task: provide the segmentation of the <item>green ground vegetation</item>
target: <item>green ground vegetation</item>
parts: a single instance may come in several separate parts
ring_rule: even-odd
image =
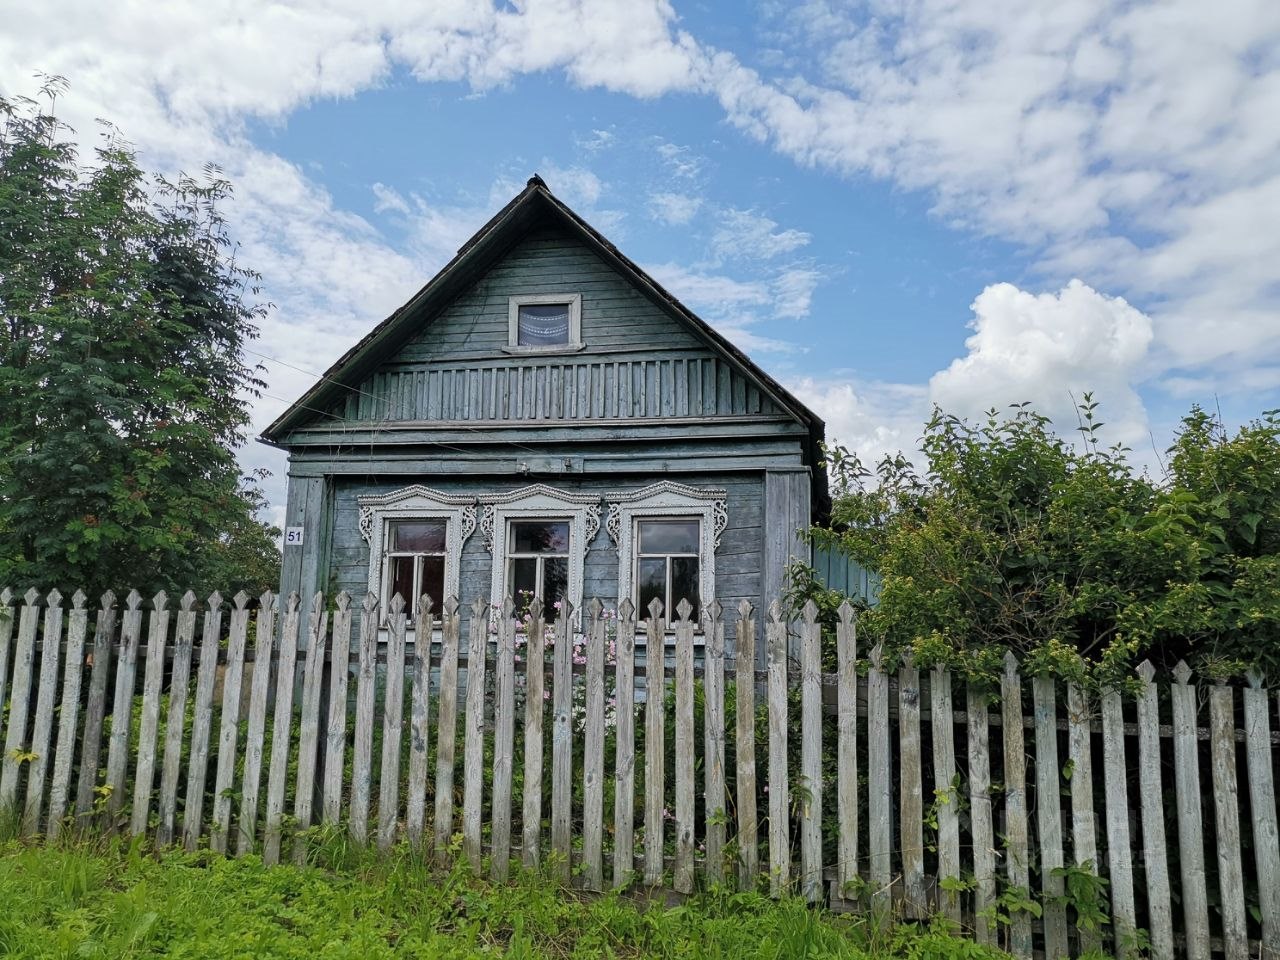
[[[33,846],[10,842],[0,847],[0,955],[18,958],[305,958],[311,960],[501,956],[517,958],[825,958],[935,960],[1000,960],[1006,956],[935,926],[879,929],[864,917],[827,915],[793,899],[776,903],[754,893],[704,893],[676,906],[613,895],[588,898],[566,890],[540,873],[522,873],[504,886],[477,879],[464,868],[441,872],[405,850],[378,859],[332,838],[310,846],[307,866],[264,867],[258,858],[225,859],[205,852],[155,854],[121,840]]]

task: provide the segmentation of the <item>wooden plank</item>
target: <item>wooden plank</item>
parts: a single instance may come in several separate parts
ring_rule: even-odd
[[[1098,875],[1102,874],[1097,852],[1090,733],[1090,703],[1087,695],[1077,684],[1069,683],[1067,689],[1068,761],[1071,769],[1068,785],[1070,791],[1072,823],[1071,832],[1072,854],[1075,865]],[[1098,931],[1077,927],[1081,950],[1086,952],[1099,950],[1100,946]]]
[[[212,817],[210,828],[210,848],[216,852],[225,854],[228,850],[232,805],[232,792],[237,756],[245,649],[250,611],[247,607],[249,595],[241,589],[233,598],[225,670],[223,676],[222,707],[214,785]]]
[[[587,891],[598,892],[603,889],[604,777],[604,743],[605,739],[604,710],[605,623],[603,617],[603,605],[597,597],[587,603],[588,631],[586,677],[583,787],[583,886]]]
[[[1027,795],[1026,790],[1026,757],[1022,712],[1022,685],[1016,657],[1009,651],[1005,657],[1001,686],[1005,796],[1006,872],[1009,887],[1030,897]],[[1031,918],[1025,911],[1018,911],[1013,914],[1010,926],[1009,949],[1017,958],[1030,958],[1032,954]]]
[[[475,873],[480,871],[482,852],[482,821],[484,736],[485,730],[485,681],[488,638],[488,603],[478,596],[472,605],[469,626],[469,636],[464,735],[463,851]]]
[[[156,764],[156,751],[161,703],[161,691],[164,679],[166,646],[170,613],[166,610],[167,598],[162,590],[155,595],[149,627],[136,767],[133,803],[130,828],[131,835],[138,836],[147,831]]]
[[[713,598],[704,608],[705,665],[704,670],[704,762],[705,859],[707,880],[714,885],[724,881],[724,848],[726,836],[725,736],[724,663],[725,642],[721,603]]]
[[[636,628],[634,603],[625,597],[618,607],[615,680],[615,778],[613,887],[621,890],[630,883],[634,870],[635,739],[634,721],[635,669],[634,652]]]
[[[279,863],[287,778],[290,759],[296,658],[298,647],[300,620],[300,597],[297,591],[291,591],[285,604],[282,620],[273,720],[273,728],[264,819],[263,862],[269,865]]]
[[[847,599],[839,606],[836,632],[837,646],[837,821],[838,825],[836,895],[841,898],[849,897],[858,881],[858,762],[856,736],[857,732],[857,679],[856,610]]]
[[[800,895],[813,904],[822,898],[822,699],[821,624],[817,621],[818,612],[816,604],[811,598],[804,604],[800,638],[801,704],[801,775],[805,791],[800,810],[801,861],[800,866]]]
[[[341,820],[346,755],[347,699],[352,618],[350,594],[345,590],[338,593],[335,599],[336,608],[332,616],[330,681],[322,795],[322,816],[324,824],[335,825]]]
[[[1171,688],[1175,769],[1175,790],[1178,821],[1179,858],[1181,867],[1181,902],[1185,926],[1185,947],[1188,960],[1208,960],[1210,953],[1208,906],[1206,885],[1196,723],[1197,691],[1188,684],[1192,672],[1183,660],[1174,667],[1174,682]]]
[[[379,850],[388,851],[394,843],[398,821],[400,767],[404,689],[404,668],[407,623],[406,600],[397,592],[391,599],[388,608],[388,640],[386,648],[386,666],[377,840]]]
[[[0,706],[6,703],[6,687],[8,675],[8,667],[15,623],[15,616],[12,604],[13,594],[9,587],[5,587],[0,590]]]
[[[84,608],[86,597],[82,590],[77,590],[72,599],[72,608],[68,617],[64,678],[58,720],[58,735],[50,788],[48,819],[48,837],[55,840],[61,832],[67,810],[76,743],[76,733],[81,689],[84,673],[84,643],[87,630],[87,612]]]
[[[959,781],[957,775],[955,754],[952,677],[950,671],[943,667],[934,667],[930,677],[930,695],[933,755],[934,804],[937,822],[937,851],[939,884],[944,878],[960,878],[959,801]],[[960,922],[962,905],[957,892],[945,890],[939,885],[937,893],[938,907],[943,916],[956,923]]]
[[[1219,907],[1221,913],[1223,946],[1227,960],[1246,960],[1250,955],[1246,924],[1237,780],[1236,748],[1234,722],[1234,691],[1224,684],[1216,684],[1209,690],[1210,724],[1210,741],[1218,865]]]
[[[27,792],[22,824],[23,833],[29,836],[39,832],[51,748],[55,706],[57,694],[63,615],[61,594],[56,588],[48,594],[43,621],[41,663],[37,689],[37,700],[29,752]]]
[[[95,808],[95,800],[101,756],[101,746],[107,687],[112,659],[112,649],[116,623],[115,594],[108,590],[103,595],[96,619],[88,693],[85,706],[84,726],[81,736],[81,758],[77,786],[75,810],[78,828],[87,826]]]
[[[1123,958],[1132,951],[1127,945],[1132,943],[1137,926],[1132,870],[1124,722],[1121,696],[1118,690],[1108,689],[1101,696],[1104,779],[1104,791],[1111,906],[1115,944],[1114,953]]]
[[[1047,956],[1066,956],[1069,948],[1065,907],[1061,900],[1064,890],[1063,879],[1053,871],[1064,866],[1060,788],[1060,766],[1057,739],[1056,685],[1051,677],[1037,676],[1032,681],[1035,734],[1035,759],[1037,819],[1040,859],[1041,892],[1044,903],[1043,923]]]
[[[788,756],[787,626],[779,602],[775,600],[770,604],[766,626],[768,658],[767,702],[768,706],[769,749],[768,761],[770,890],[772,896],[777,897],[788,891],[790,884],[790,870]]]
[[[32,587],[24,597],[24,605],[21,610],[10,700],[3,758],[0,758],[0,811],[17,813],[19,784],[26,746],[36,637],[39,620],[39,593]]]
[[[453,832],[454,774],[457,722],[458,662],[460,639],[460,621],[457,598],[449,596],[443,606],[444,615],[441,621],[442,638],[437,733],[437,759],[434,834],[435,849],[438,857],[442,857],[447,849]]]
[[[664,870],[663,855],[664,850],[665,808],[664,788],[665,776],[665,622],[662,617],[662,602],[654,597],[649,606],[649,616],[646,621],[646,693],[645,718],[644,884],[656,887],[662,883]]]
[[[173,657],[170,676],[169,694],[159,795],[156,845],[163,848],[171,844],[174,838],[178,792],[184,743],[186,708],[188,699],[196,617],[195,594],[188,590],[181,598],[176,620]]]
[[[542,617],[542,603],[536,599],[530,604],[530,619],[525,623],[526,637],[525,667],[526,687],[524,730],[522,833],[522,858],[525,866],[531,868],[538,866],[541,860],[541,841],[544,756],[543,732],[545,673],[545,624]]]
[[[136,660],[140,642],[142,618],[141,597],[136,590],[132,590],[126,600],[126,609],[122,619],[121,642],[117,666],[113,705],[112,728],[108,746],[107,781],[108,794],[106,808],[109,829],[114,829],[116,820],[124,807],[128,760],[128,748],[136,673]]]
[[[756,788],[755,677],[756,626],[751,603],[744,599],[739,602],[735,636],[735,753],[736,759],[735,790],[738,819],[739,884],[743,890],[755,889],[759,874],[758,851]]]
[[[1145,659],[1137,668],[1139,683],[1137,706],[1140,798],[1143,847],[1147,892],[1147,922],[1151,939],[1152,956],[1161,960],[1175,956],[1173,933],[1171,895],[1168,869],[1157,691],[1152,681],[1155,668]]]
[[[499,618],[495,659],[493,790],[491,805],[491,877],[497,881],[505,881],[509,873],[511,850],[515,691],[515,606],[511,598],[506,598]]]
[[[898,711],[900,758],[900,836],[903,876],[904,912],[907,917],[918,919],[927,915],[929,906],[924,884],[923,797],[923,771],[920,723],[920,686],[918,669],[908,654],[899,670],[899,707]]]
[[[244,855],[254,848],[262,764],[265,748],[266,717],[275,644],[275,621],[278,598],[267,590],[260,597],[255,627],[254,666],[251,681],[249,715],[242,775],[241,799],[237,833],[237,852]]]
[[[353,753],[352,780],[350,798],[349,831],[357,844],[364,845],[368,839],[372,767],[372,742],[374,719],[379,620],[378,596],[368,591],[362,604]]]
[[[980,944],[994,945],[997,940],[997,929],[986,912],[995,901],[996,891],[995,861],[996,853],[992,809],[987,695],[985,690],[970,683],[966,689],[969,778],[970,824],[973,848],[974,910],[976,938]]]
[[[552,722],[551,847],[557,858],[557,871],[561,880],[567,882],[570,876],[572,778],[572,690],[571,661],[573,642],[573,633],[569,610],[570,605],[566,600],[563,604],[555,627],[553,655]]]
[[[675,737],[674,752],[675,772],[675,851],[673,885],[675,892],[685,894],[692,892],[694,875],[695,789],[694,691],[693,686],[693,636],[696,623],[689,619],[694,610],[688,600],[683,598],[677,605],[675,675]]]
[[[212,705],[216,675],[222,615],[222,597],[216,590],[207,600],[208,608],[204,617],[195,697],[193,705],[193,720],[183,820],[184,847],[191,852],[195,850],[202,835],[202,818],[209,745],[212,722]]]
[[[1268,695],[1262,687],[1262,675],[1254,668],[1247,673],[1248,686],[1243,693],[1243,713],[1246,749],[1246,757],[1253,827],[1252,838],[1261,921],[1262,957],[1280,957],[1280,835],[1277,828],[1277,811],[1272,766]]]
[[[294,806],[294,820],[300,836],[311,827],[315,794],[315,785],[320,739],[319,723],[328,625],[328,614],[322,592],[317,591],[313,596],[311,612],[308,623],[308,644],[304,663],[297,772]],[[293,852],[295,862],[302,863],[305,858],[305,845],[295,841]]]
[[[406,819],[406,832],[413,849],[421,849],[424,837],[426,794],[428,771],[429,718],[428,714],[431,670],[431,647],[434,623],[432,598],[425,594],[420,597],[415,624],[410,722],[410,743]]]
[[[892,779],[889,725],[889,680],[883,669],[883,646],[878,644],[870,651],[867,687],[868,764],[868,813],[871,901],[876,922],[883,923],[889,915],[892,901]]]

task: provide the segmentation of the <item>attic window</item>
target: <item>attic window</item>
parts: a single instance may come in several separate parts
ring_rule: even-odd
[[[510,352],[558,352],[581,349],[581,294],[541,294],[511,297],[509,303],[509,341],[508,348]]]

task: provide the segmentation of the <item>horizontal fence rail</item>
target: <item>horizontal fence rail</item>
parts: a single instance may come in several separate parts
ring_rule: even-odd
[[[792,622],[776,601],[761,616],[748,604],[635,608],[517,606],[391,601],[287,597],[181,598],[104,595],[94,611],[83,595],[0,592],[1,812],[26,837],[93,828],[149,837],[157,844],[303,860],[314,831],[340,829],[383,850],[402,842],[505,879],[514,865],[547,866],[588,891],[660,886],[682,894],[723,882],[883,916],[944,917],[1020,957],[1077,955],[1100,947],[1119,956],[1280,957],[1280,848],[1275,787],[1280,697],[1252,673],[1244,686],[1198,685],[1184,662],[1164,679],[1145,661],[1123,689],[1091,691],[1044,676],[1024,677],[1011,654],[998,685],[981,686],[858,647],[855,610],[847,602],[825,630],[812,603]],[[757,670],[757,636],[766,654]]]

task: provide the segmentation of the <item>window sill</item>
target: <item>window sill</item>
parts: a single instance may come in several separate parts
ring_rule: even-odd
[[[585,349],[586,344],[582,342],[576,343],[558,344],[543,346],[534,346],[506,345],[501,348],[504,353],[517,356],[526,355],[546,355],[567,354],[580,352]]]

